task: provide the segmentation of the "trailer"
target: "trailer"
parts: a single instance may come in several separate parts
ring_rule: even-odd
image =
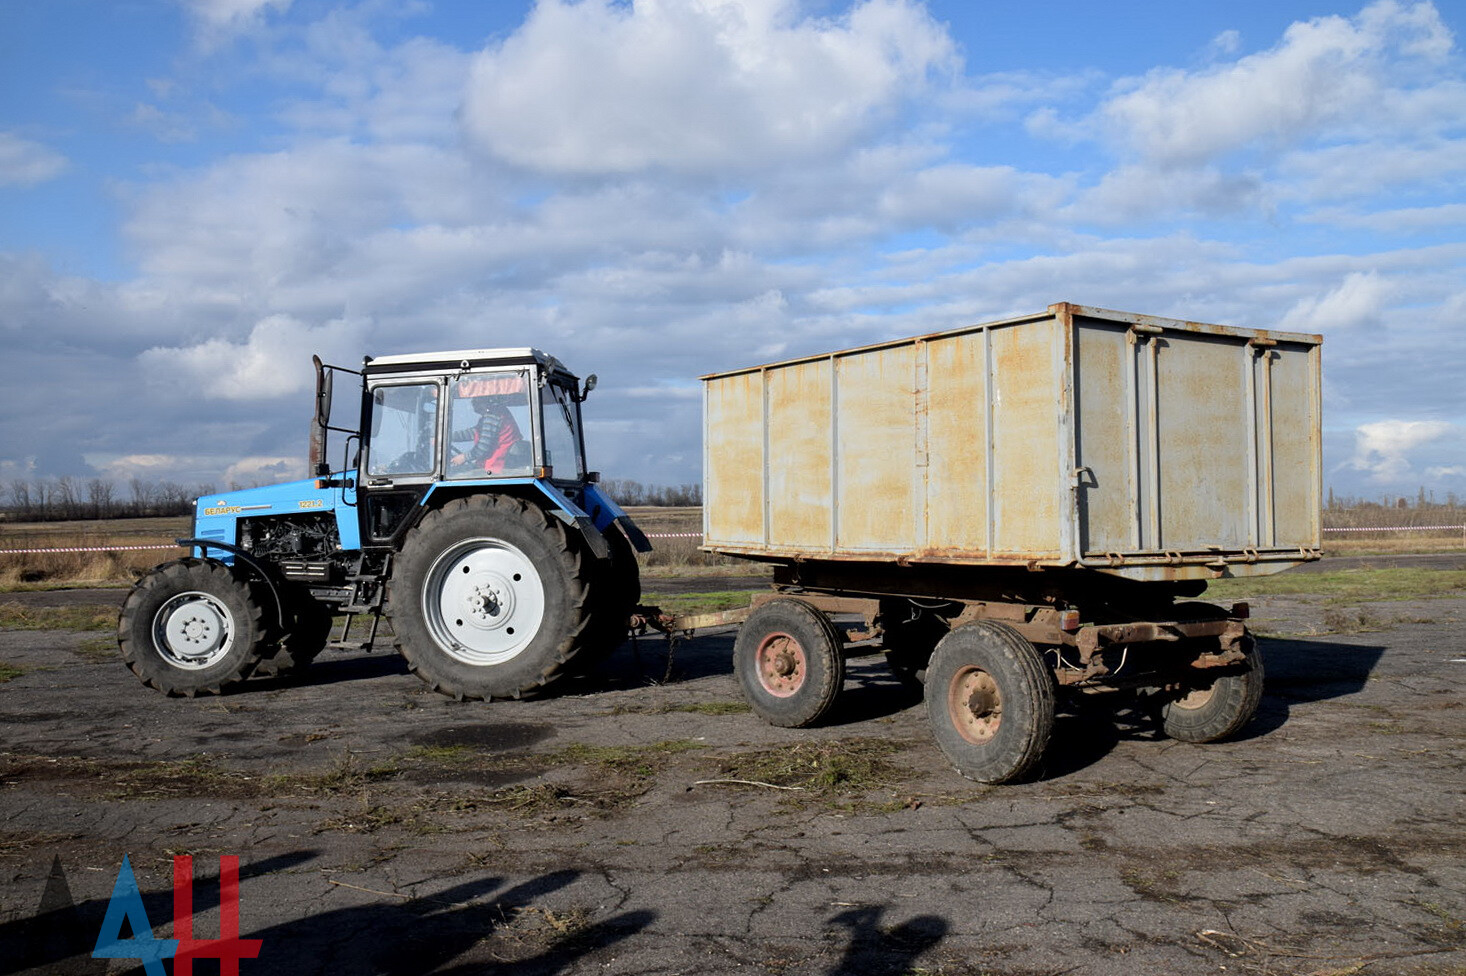
[[[1130,690],[1144,694],[1170,736],[1195,743],[1234,735],[1255,713],[1262,692],[1262,666],[1241,605],[1225,608],[1198,601],[1209,580],[1275,573],[1320,557],[1321,336],[1206,324],[1061,303],[1033,315],[704,376],[704,550],[773,565],[773,591],[747,609],[734,649],[735,673],[752,710],[773,724],[796,728],[819,722],[839,695],[850,645],[878,638],[894,674],[921,686],[936,742],[961,774],[983,782],[1006,782],[1029,773],[1046,749],[1061,692]],[[857,615],[863,625],[836,625],[837,615]]]

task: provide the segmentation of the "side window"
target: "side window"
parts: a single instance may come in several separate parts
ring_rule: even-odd
[[[529,392],[531,385],[527,371],[515,371],[467,375],[450,383],[449,442],[446,446],[448,478],[475,478],[529,475],[534,462],[532,449]]]
[[[439,393],[437,384],[379,386],[373,392],[372,425],[370,435],[369,475],[431,475],[434,471]]]
[[[541,389],[541,402],[544,433],[545,463],[552,468],[553,475],[566,479],[580,477],[582,473],[580,459],[578,423],[578,406],[569,390],[557,384],[546,383]]]

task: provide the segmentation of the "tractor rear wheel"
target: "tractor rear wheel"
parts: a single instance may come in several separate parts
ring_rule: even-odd
[[[629,629],[629,619],[641,596],[641,584],[635,551],[618,526],[610,526],[603,534],[611,552],[610,559],[596,561],[591,584],[592,619],[585,646],[575,661],[574,671],[583,674],[608,657],[627,640]]]
[[[589,637],[592,605],[587,577],[593,560],[562,523],[537,507],[505,495],[480,495],[457,499],[428,514],[412,532],[399,555],[388,589],[388,606],[399,649],[413,671],[434,689],[457,699],[518,698],[561,677]]]
[[[125,600],[118,622],[119,645],[124,662],[146,684],[168,694],[193,697],[200,692],[216,693],[248,677],[259,663],[266,636],[263,611],[248,580],[218,561],[187,558],[158,566],[136,584]]]

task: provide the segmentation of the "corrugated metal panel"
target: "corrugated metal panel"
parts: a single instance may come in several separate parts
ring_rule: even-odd
[[[1248,432],[1245,388],[1250,349],[1236,338],[1170,332],[1150,339],[1156,359],[1157,401],[1156,433],[1159,452],[1159,535],[1148,548],[1159,550],[1187,551],[1216,546],[1235,548],[1257,544],[1249,539],[1245,501],[1249,491],[1247,466],[1237,462],[1246,457]]]
[[[764,545],[764,490],[765,459],[763,373],[754,372],[736,375],[705,386],[705,486],[705,532],[707,539],[729,544]]]
[[[768,405],[767,441],[770,459],[778,459],[769,465],[769,538],[782,545],[806,549],[828,549],[832,547],[830,514],[835,504],[832,475],[833,385],[830,359],[792,366],[766,374]]]
[[[928,386],[927,409],[928,434],[926,504],[927,549],[934,554],[949,553],[986,554],[988,549],[988,510],[987,330],[926,341]]]
[[[872,350],[835,359],[840,416],[835,442],[837,446],[836,476],[840,503],[837,510],[835,548],[852,552],[905,552],[916,548],[914,535],[916,500],[916,469],[915,348],[910,344]]]
[[[1055,358],[1062,348],[1056,345],[1057,321],[1053,320],[990,330],[991,356],[992,465],[992,553],[1020,559],[1060,558],[1061,521],[1067,517],[1067,482],[1059,468],[1060,399]]]
[[[1134,348],[1127,339],[1128,326],[1083,318],[1076,323],[1076,460],[1080,532],[1079,547],[1084,552],[1121,553],[1138,544],[1136,509],[1136,465],[1132,457],[1136,437],[1127,398]]]
[[[1272,414],[1273,521],[1276,546],[1316,546],[1320,536],[1319,455],[1318,374],[1313,362],[1318,348],[1282,343],[1270,351]]]

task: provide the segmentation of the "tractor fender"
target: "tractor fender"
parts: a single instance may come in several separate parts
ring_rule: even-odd
[[[490,482],[468,481],[445,486],[441,483],[433,485],[418,504],[424,510],[442,503],[444,497],[460,497],[468,490],[490,487],[497,491],[512,493],[538,504],[582,536],[588,548],[598,560],[611,559],[610,547],[596,521],[553,483],[537,478],[504,478]],[[534,498],[534,490],[538,491],[540,498]]]
[[[271,572],[267,569],[267,565],[246,550],[236,545],[215,540],[194,538],[176,539],[177,545],[197,547],[200,558],[226,565],[222,560],[211,559],[207,555],[207,549],[212,548],[228,552],[237,560],[246,564],[255,575],[264,582],[268,590],[270,607],[265,608],[267,613],[273,608],[274,620],[282,633],[287,629],[284,602]]]

